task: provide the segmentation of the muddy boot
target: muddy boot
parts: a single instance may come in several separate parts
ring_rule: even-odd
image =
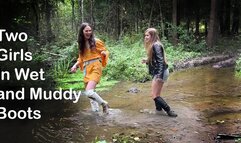
[[[89,98],[95,101],[99,104],[104,104],[102,103],[107,104],[107,102],[100,97],[93,89],[90,90],[88,90],[84,92],[84,96],[85,95]]]
[[[160,103],[159,105],[157,100],[153,100],[155,101],[155,106],[156,108],[155,113],[159,115],[161,115],[165,114],[163,111],[161,105],[160,107]]]
[[[162,111],[162,107],[160,105],[160,103],[159,105],[157,100],[154,100],[155,102],[156,111]]]
[[[156,104],[160,104],[158,105],[160,106],[165,110],[168,115],[168,116],[173,117],[177,117],[177,114],[173,111],[171,110],[169,105],[166,103],[164,99],[159,96],[155,98],[154,101],[158,103]]]
[[[177,115],[173,110],[169,110],[171,111],[167,112],[168,116],[173,117],[177,117]]]
[[[107,114],[108,114],[109,110],[108,106],[108,102],[107,102],[100,97],[96,92],[93,91],[95,90],[88,90],[84,92],[84,96],[85,95],[91,99],[95,101],[99,104],[102,105],[103,109],[103,112]]]
[[[108,114],[109,114],[109,105],[105,103],[103,103],[101,104],[103,109],[103,113]]]
[[[99,112],[99,106],[98,102],[97,102],[92,99],[90,99],[91,108],[93,112]]]

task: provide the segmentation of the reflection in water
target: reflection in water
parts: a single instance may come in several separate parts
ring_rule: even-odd
[[[173,76],[172,83],[177,87],[179,93],[185,93],[193,95],[191,96],[187,96],[186,99],[187,102],[192,104],[193,107],[204,115],[204,119],[211,125],[216,125],[216,133],[225,133],[229,134],[236,133],[241,133],[241,126],[240,128],[241,122],[241,80],[235,77],[235,71],[231,68],[217,69],[206,67],[198,67],[200,68],[195,68],[184,71],[177,73]],[[181,82],[181,85],[177,85],[173,82]]]
[[[158,115],[138,112],[146,109],[154,111],[154,105],[150,95],[150,82],[142,83],[121,82],[110,90],[101,93],[110,104],[112,110],[108,116],[104,116],[101,114],[95,114],[90,111],[89,100],[85,97],[81,97],[80,102],[76,104],[58,104],[58,106],[48,105],[48,107],[42,107],[46,110],[57,108],[61,106],[61,110],[53,116],[54,111],[45,115],[44,119],[33,122],[28,125],[34,138],[35,142],[48,143],[48,142],[59,143],[66,142],[73,143],[92,142],[97,137],[111,140],[111,136],[115,133],[125,132],[138,130],[152,132],[157,132],[166,135],[171,142],[191,142],[199,142],[211,137],[204,136],[200,137],[202,132],[206,131],[216,133],[232,133],[240,131],[241,119],[241,80],[235,78],[233,70],[229,68],[221,69],[215,69],[208,67],[200,67],[172,73],[167,84],[165,84],[162,95],[179,114],[178,118],[170,118],[164,115]],[[132,87],[137,87],[141,91],[137,93],[129,93],[126,91]],[[206,125],[215,126],[214,128],[203,127],[200,123],[201,119]],[[25,142],[24,138],[19,138],[19,142]],[[19,134],[26,136],[23,131]]]

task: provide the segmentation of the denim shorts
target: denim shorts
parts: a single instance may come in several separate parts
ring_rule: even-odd
[[[159,75],[154,75],[153,79],[156,80],[161,80],[162,82],[166,82],[169,76],[169,69],[167,69],[169,68],[165,69],[163,73],[163,77],[162,77]]]
[[[167,81],[167,80],[169,76],[169,69],[168,68],[164,70],[163,76],[163,80],[164,82]]]

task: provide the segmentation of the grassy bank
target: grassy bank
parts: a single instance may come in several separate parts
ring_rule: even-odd
[[[107,67],[103,71],[103,76],[101,82],[98,86],[99,90],[103,90],[114,85],[118,81],[126,80],[142,82],[151,78],[148,74],[148,70],[145,64],[141,64],[141,60],[146,57],[145,50],[143,46],[143,38],[142,34],[131,34],[123,37],[118,41],[112,41],[107,37],[99,34],[99,38],[106,42],[106,46],[110,53],[109,61]],[[62,88],[66,89],[71,88],[75,89],[80,90],[84,88],[83,79],[83,74],[79,71],[75,74],[70,74],[70,69],[78,57],[78,53],[77,46],[76,42],[72,42],[72,44],[68,46],[57,46],[53,43],[46,46],[42,48],[42,51],[37,51],[37,56],[35,56],[35,60],[44,60],[51,64],[51,73],[56,81],[57,85],[57,88]],[[178,45],[174,45],[165,38],[161,40],[164,45],[168,61],[170,71],[172,71],[174,63],[198,57],[207,55],[207,51],[215,53],[236,53],[238,46],[240,43],[240,37],[231,40],[226,38],[220,39],[217,45],[214,49],[206,49],[205,41],[198,42],[189,42],[196,40],[186,36],[185,40],[181,41]],[[238,76],[241,76],[241,56],[240,54],[235,67]]]

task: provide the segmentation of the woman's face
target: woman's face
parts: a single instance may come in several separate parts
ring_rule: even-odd
[[[151,37],[150,33],[146,32],[144,36],[145,36],[144,39],[145,42],[149,42],[151,38]]]
[[[92,30],[90,26],[87,26],[83,29],[83,33],[86,40],[87,40],[91,37],[92,33]]]

